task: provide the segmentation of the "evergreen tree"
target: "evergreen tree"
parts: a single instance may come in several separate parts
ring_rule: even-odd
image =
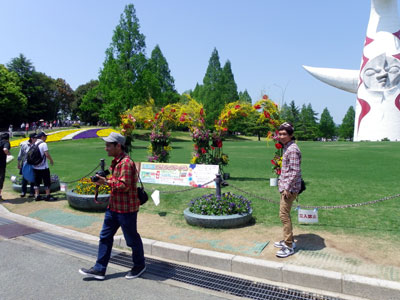
[[[26,109],[27,101],[26,97],[22,92],[20,82],[17,74],[8,70],[4,65],[0,64],[0,127],[7,128],[10,124],[19,125],[20,119],[20,113]]]
[[[145,36],[139,32],[139,21],[133,4],[130,4],[125,7],[123,14],[121,14],[120,21],[114,31],[110,46],[106,51],[106,57],[99,78],[99,89],[105,102],[101,112],[102,116],[113,125],[117,125],[120,121],[120,113],[133,106],[141,103],[149,98],[149,92],[145,84],[146,78],[142,75],[147,62],[145,55]]]
[[[329,112],[327,108],[325,108],[322,113],[321,116],[319,127],[319,129],[320,133],[323,138],[328,138],[328,139],[332,138],[335,134],[336,127],[332,117]]]
[[[244,92],[239,92],[239,100],[243,102],[246,102],[252,104],[252,100],[250,96],[247,91],[247,90],[246,88]]]
[[[283,121],[288,122],[293,125],[295,129],[299,125],[300,117],[300,113],[298,108],[295,104],[294,100],[292,100],[289,105],[284,104],[282,107],[281,112],[281,114]]]
[[[354,133],[355,115],[355,111],[353,106],[350,106],[347,112],[342,121],[342,123],[339,128],[339,135],[341,138],[348,139],[353,139]]]
[[[297,126],[295,128],[295,136],[300,140],[315,140],[318,136],[318,132],[317,115],[312,108],[311,104],[307,105],[303,104],[299,115],[299,122]]]
[[[236,101],[239,99],[236,82],[235,82],[233,73],[231,68],[231,64],[229,60],[225,63],[225,64],[222,70],[221,79],[221,101],[225,104]]]
[[[179,100],[179,96],[175,89],[174,83],[174,79],[170,73],[170,71],[167,60],[163,55],[159,46],[157,44],[151,53],[151,57],[148,62],[148,69],[151,75],[155,77],[155,82],[149,87],[150,91],[150,96],[154,99],[157,106],[162,107],[170,103],[174,103]]]
[[[206,121],[208,126],[212,126],[217,119],[220,113],[224,106],[224,102],[222,102],[221,95],[222,71],[220,63],[218,51],[215,47],[210,58],[206,73],[203,79],[203,85],[202,89],[201,98],[196,99],[203,104],[206,111]]]

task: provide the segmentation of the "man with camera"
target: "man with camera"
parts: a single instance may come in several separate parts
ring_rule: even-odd
[[[106,175],[97,173],[95,183],[98,185],[106,184],[110,186],[111,190],[109,204],[105,213],[103,227],[100,233],[99,249],[96,264],[90,269],[81,268],[79,272],[84,275],[100,280],[105,278],[106,269],[110,258],[113,244],[113,238],[119,227],[121,226],[127,245],[132,248],[132,256],[133,266],[131,270],[126,274],[125,278],[130,279],[137,278],[146,270],[143,246],[141,238],[137,230],[137,216],[139,209],[140,201],[137,195],[137,185],[138,175],[134,163],[125,151],[125,137],[113,131],[109,136],[103,139],[106,143],[105,149],[110,157],[114,157],[111,164],[111,177],[107,178],[100,175]]]

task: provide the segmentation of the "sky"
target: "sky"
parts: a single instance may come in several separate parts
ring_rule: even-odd
[[[350,69],[359,69],[371,5],[369,0],[274,0],[140,0],[134,1],[108,0],[0,0],[0,63],[5,65],[22,53],[32,62],[36,70],[54,78],[64,78],[74,90],[80,85],[97,78],[105,58],[105,52],[111,43],[113,32],[126,5],[132,3],[135,7],[140,26],[140,32],[146,36],[146,54],[148,58],[157,44],[166,58],[178,92],[182,93],[195,87],[196,83],[202,83],[212,51],[217,48],[222,66],[229,59],[239,91],[247,90],[255,103],[265,93],[273,100],[280,104],[294,100],[297,106],[310,103],[319,116],[326,106],[336,123],[340,124],[349,107],[356,105],[356,95],[329,86],[315,79],[303,69],[302,65]]]

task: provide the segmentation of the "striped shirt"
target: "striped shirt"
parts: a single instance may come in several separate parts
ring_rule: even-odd
[[[281,174],[279,178],[279,192],[284,192],[282,191],[287,190],[292,193],[299,193],[301,186],[301,153],[299,148],[294,141],[290,141],[284,146],[283,150],[282,165]]]
[[[126,153],[123,153],[112,160],[110,169],[112,173],[111,178],[107,180],[107,183],[111,188],[110,198],[108,208],[112,211],[119,213],[129,213],[139,211],[140,201],[137,195],[137,183],[138,177],[134,163]]]

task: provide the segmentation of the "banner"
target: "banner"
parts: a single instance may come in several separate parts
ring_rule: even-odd
[[[208,182],[214,181],[203,187],[208,188],[215,188],[216,186],[214,180],[219,171],[219,165],[208,165],[186,164],[156,163],[142,162],[140,169],[140,177],[143,183],[163,184],[183,186],[189,186],[198,187]]]
[[[318,223],[318,209],[310,210],[299,209],[298,212],[298,222],[301,223],[308,223],[306,224],[314,223]]]

